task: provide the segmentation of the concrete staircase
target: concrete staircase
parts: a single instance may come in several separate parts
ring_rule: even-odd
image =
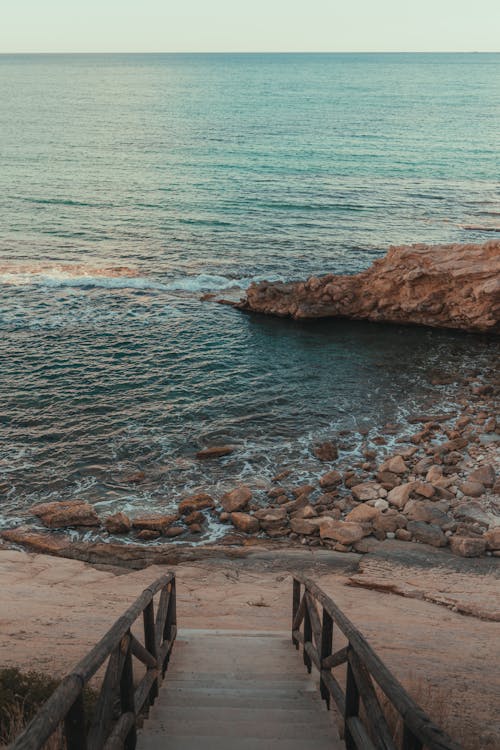
[[[289,634],[229,631],[183,630],[178,636],[160,694],[138,738],[137,750],[341,750],[345,746],[339,739],[332,715],[321,700],[317,686],[303,665],[302,658],[292,645]]]

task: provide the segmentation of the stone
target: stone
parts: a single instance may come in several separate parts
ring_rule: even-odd
[[[337,446],[334,442],[330,441],[326,441],[315,446],[313,450],[316,457],[320,460],[324,462],[328,462],[335,461],[338,457],[338,450]]]
[[[260,529],[260,525],[258,520],[253,516],[247,513],[239,512],[233,512],[231,515],[231,521],[234,526],[239,530],[248,534],[257,533]]]
[[[413,521],[409,521],[407,525],[407,529],[415,540],[437,547],[445,547],[448,543],[448,539],[439,526],[423,522]]]
[[[381,514],[377,508],[362,503],[350,511],[346,516],[345,520],[349,522],[366,523],[370,523]]]
[[[459,487],[460,491],[466,496],[475,498],[479,497],[485,493],[486,489],[480,482],[468,480],[462,483]]]
[[[320,478],[320,486],[323,488],[327,488],[332,487],[338,485],[342,483],[343,479],[342,475],[337,471],[334,470],[327,473]]]
[[[205,448],[201,450],[196,453],[196,458],[200,460],[212,459],[227,456],[235,451],[235,447],[230,445],[223,445],[219,446],[213,446]]]
[[[333,519],[324,519],[320,526],[320,537],[323,539],[333,539],[345,545],[350,545],[362,539],[366,535],[361,524],[342,521],[338,521]]]
[[[306,519],[297,518],[293,518],[290,522],[290,526],[293,532],[298,534],[305,535],[310,535],[314,534],[318,531],[323,520],[322,518]]]
[[[479,503],[472,501],[465,502],[457,506],[453,511],[456,518],[469,522],[477,523],[484,527],[488,528],[490,524],[491,518],[483,509]]]
[[[391,509],[384,513],[380,513],[377,517],[372,520],[372,524],[374,531],[378,532],[382,535],[385,536],[387,532],[395,532],[399,528],[404,528],[407,524],[407,520],[403,514],[399,513],[393,509]]]
[[[200,511],[193,511],[193,512],[185,516],[183,520],[186,525],[189,526],[196,524],[200,525],[204,523],[205,519],[204,514]]]
[[[500,550],[500,525],[485,532],[483,536],[488,550]]]
[[[408,467],[401,455],[395,455],[387,460],[380,466],[379,471],[383,472],[387,471],[397,475],[403,475],[408,471]]]
[[[178,512],[182,515],[186,515],[196,511],[215,507],[215,502],[207,493],[199,493],[194,495],[193,495],[186,498],[181,501],[178,506]]]
[[[259,520],[265,522],[276,521],[284,521],[287,517],[287,513],[284,507],[278,508],[263,508],[255,512],[254,517]]]
[[[400,528],[395,531],[395,538],[401,541],[411,541],[412,537],[412,536],[411,532],[406,529]]]
[[[145,516],[140,516],[132,519],[132,524],[133,528],[139,530],[154,531],[158,532],[158,535],[164,532],[171,525],[178,520],[179,516],[177,515],[149,515]]]
[[[153,529],[142,529],[137,533],[137,538],[143,541],[149,541],[153,540],[158,539],[161,535],[160,531]]]
[[[415,464],[414,468],[415,474],[424,474],[431,469],[434,465],[434,459],[431,457],[424,457]]]
[[[378,498],[374,503],[374,507],[379,510],[382,511],[387,510],[389,507],[389,503],[386,499],[382,498]]]
[[[487,464],[482,466],[478,468],[474,471],[468,476],[469,481],[478,482],[485,486],[485,487],[490,488],[494,486],[496,478],[496,473],[493,466]]]
[[[399,476],[389,471],[379,471],[377,474],[377,481],[387,489],[391,489],[400,484],[401,484],[401,480]]]
[[[164,532],[164,536],[165,536],[169,538],[174,538],[181,535],[186,532],[186,529],[182,527],[178,526],[171,526]]]
[[[426,482],[434,483],[434,482],[442,477],[443,471],[440,465],[432,465],[427,472],[426,477]]]
[[[392,489],[387,495],[387,499],[390,504],[395,506],[399,508],[403,508],[409,500],[413,487],[413,482],[409,482],[398,486]]]
[[[96,527],[100,525],[100,520],[93,506],[82,500],[73,500],[38,504],[31,507],[31,512],[40,519],[43,525],[49,528],[82,527]]]
[[[404,514],[409,521],[421,521],[438,525],[442,528],[454,525],[453,519],[436,505],[426,500],[409,500],[404,509]]]
[[[221,505],[225,511],[231,513],[243,510],[248,504],[252,497],[252,492],[246,485],[242,485],[223,495],[221,499]]]
[[[431,498],[435,495],[436,491],[432,484],[426,482],[414,481],[412,492],[417,494],[426,498]]]
[[[455,536],[450,538],[450,547],[452,552],[463,557],[477,557],[483,555],[486,549],[486,541],[482,538],[476,538]]]
[[[351,488],[351,491],[354,498],[359,501],[364,502],[371,500],[375,500],[379,498],[381,486],[376,483],[372,482],[367,482],[360,484],[356,485]]]
[[[308,485],[306,484],[292,489],[292,493],[295,498],[304,497],[308,497],[314,491],[315,487],[312,485]]]
[[[132,526],[131,522],[127,515],[121,511],[105,518],[104,525],[107,531],[111,534],[126,534],[131,530]]]
[[[143,481],[146,477],[145,472],[143,471],[137,471],[129,475],[125,478],[125,482],[130,483],[139,483]]]

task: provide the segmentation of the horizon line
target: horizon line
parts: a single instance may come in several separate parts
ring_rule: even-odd
[[[302,55],[351,54],[468,54],[500,54],[500,50],[459,50],[378,50],[373,50],[217,50],[183,50],[173,51],[149,50],[137,51],[117,50],[113,51],[107,50],[89,51],[82,50],[74,51],[20,51],[0,52],[0,56],[15,55],[114,55],[118,54],[131,55],[225,55],[231,54],[252,55],[266,54],[273,55],[295,54]]]

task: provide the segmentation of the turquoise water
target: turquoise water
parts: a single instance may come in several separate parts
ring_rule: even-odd
[[[289,279],[325,272],[353,272],[366,267],[391,244],[415,242],[478,242],[497,237],[500,230],[499,146],[500,96],[500,55],[150,55],[0,56],[0,513],[6,526],[26,517],[30,503],[55,497],[86,497],[103,510],[171,507],[187,488],[219,492],[243,478],[258,487],[281,466],[293,462],[298,478],[307,480],[322,470],[310,453],[310,442],[346,429],[344,460],[357,455],[359,426],[378,427],[431,404],[438,391],[428,383],[432,369],[462,370],[493,365],[499,349],[494,341],[444,332],[363,325],[337,321],[309,325],[243,316],[230,309],[199,301],[200,292],[242,289],[254,278]],[[232,457],[203,468],[192,457],[198,446],[230,441],[239,448]],[[136,468],[146,471],[146,482],[133,488],[123,478]]]

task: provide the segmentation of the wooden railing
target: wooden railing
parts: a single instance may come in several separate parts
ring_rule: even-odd
[[[361,634],[331,599],[311,580],[295,575],[293,585],[292,640],[298,650],[302,643],[304,663],[310,673],[313,664],[319,671],[321,695],[329,709],[332,697],[341,715],[346,750],[396,750],[398,746],[404,750],[461,750],[459,746],[431,721],[386,667]],[[402,721],[401,737],[396,741],[396,731],[391,730],[380,700],[380,690]],[[345,676],[345,691],[332,671],[339,666]],[[333,642],[340,636],[346,644],[334,651]],[[338,628],[338,635],[333,631]]]
[[[136,743],[136,725],[138,716],[152,704],[158,694],[159,684],[165,673],[176,634],[176,595],[174,574],[170,573],[158,579],[142,593],[134,603],[117,621],[87,656],[83,658],[65,678],[22,733],[11,746],[9,750],[39,750],[51,736],[62,728],[64,738],[61,745],[69,750],[134,750]],[[92,716],[86,716],[84,701],[84,689],[98,670],[106,666],[107,661],[107,666]],[[130,630],[142,613],[144,643]],[[133,656],[142,663],[144,674],[140,680],[134,680]],[[157,593],[159,598],[156,608],[154,598]]]

